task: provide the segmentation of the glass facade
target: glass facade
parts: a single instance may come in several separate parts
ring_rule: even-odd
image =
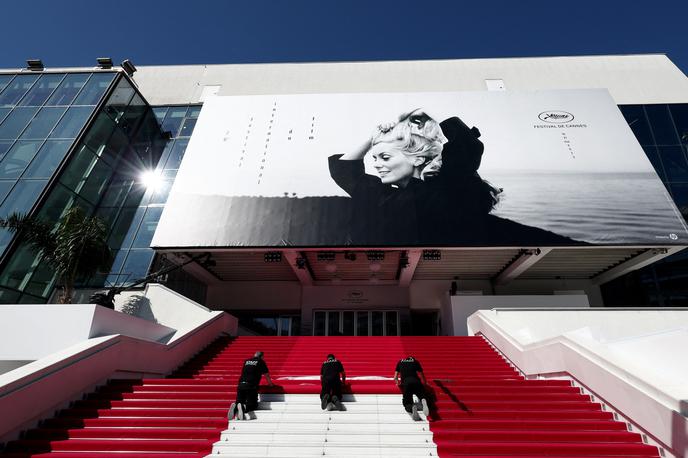
[[[80,73],[70,74],[60,73],[0,75],[0,217],[4,218],[14,212],[29,213],[45,189],[51,177],[63,160],[100,99],[116,74],[112,72],[102,73]],[[4,229],[0,229],[0,255],[4,254],[13,235]]]
[[[163,210],[200,111],[201,105],[163,106],[153,108],[153,112],[162,130],[169,138],[156,168],[151,174],[145,194],[136,208],[131,208],[133,220],[125,233],[118,233],[123,238],[112,245],[113,249],[118,249],[107,283],[117,285],[124,285],[147,275],[151,267],[155,253],[149,246]]]
[[[14,211],[33,214],[53,224],[71,207],[80,206],[89,214],[101,216],[109,226],[110,247],[119,248],[119,239],[129,226],[145,190],[140,184],[141,173],[156,166],[165,141],[152,110],[123,74],[116,72],[27,75],[17,75],[7,83],[0,95],[0,106],[7,111],[0,127],[4,140],[11,143],[0,161],[0,194],[5,193],[1,208],[3,218]],[[8,245],[12,237],[4,234],[2,249],[6,251],[0,273],[0,303],[46,303],[56,281],[53,272],[40,262],[40,257],[25,244]],[[103,285],[107,272],[88,279],[80,279],[80,286]]]
[[[688,104],[658,104],[656,105],[625,105],[619,107],[627,121],[684,218],[688,221]],[[612,306],[637,305],[664,306],[688,306],[688,253],[681,252],[641,269],[637,270],[603,285],[602,289],[605,305]]]

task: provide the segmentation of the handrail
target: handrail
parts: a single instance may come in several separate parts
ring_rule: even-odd
[[[73,360],[69,360],[66,364],[60,364],[70,357],[55,362],[44,367],[42,369],[47,369],[46,373],[41,374],[37,377],[29,378],[32,376],[36,375],[41,369],[34,371],[15,381],[20,383],[15,386],[4,392],[0,392],[0,398],[5,397],[15,392],[49,377],[58,372],[68,368],[74,365],[106,350],[120,343],[119,339],[111,341],[98,342],[91,346],[71,355],[72,357],[77,356]],[[122,335],[107,336],[110,337],[118,337]],[[25,383],[21,383],[22,379]],[[12,385],[11,381],[8,385]],[[29,381],[25,379],[30,378]]]

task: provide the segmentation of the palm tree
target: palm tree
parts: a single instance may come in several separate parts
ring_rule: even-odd
[[[74,294],[76,279],[90,276],[99,270],[110,268],[111,252],[107,244],[107,227],[100,218],[87,216],[81,207],[73,207],[62,216],[56,225],[51,224],[35,217],[14,213],[6,219],[0,219],[0,226],[16,233],[41,256],[41,260],[54,269],[63,292],[59,298],[59,303],[70,304]]]

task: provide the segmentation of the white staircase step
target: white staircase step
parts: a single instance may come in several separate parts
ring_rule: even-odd
[[[227,429],[221,435],[221,440],[214,444],[211,457],[242,457],[301,458],[329,456],[333,457],[398,458],[437,456],[437,450],[427,420],[413,421],[403,408],[400,395],[358,395],[343,399],[346,411],[322,411],[318,395],[262,395],[258,410],[250,414],[253,419],[240,421],[236,420],[230,421]]]
[[[348,445],[352,444],[361,445],[415,445],[422,446],[432,442],[432,433],[407,434],[401,433],[374,433],[370,434],[340,433],[333,434],[325,433],[265,433],[243,434],[230,433],[222,435],[221,443],[232,445],[240,444],[251,445],[258,443],[268,445],[278,444],[283,445],[295,444],[304,445]]]
[[[316,403],[273,402],[259,402],[257,411],[261,412],[266,411],[284,411],[288,410],[295,413],[304,412],[321,413],[325,412],[321,409],[320,400]],[[387,413],[393,413],[405,410],[400,402],[392,404],[386,403],[382,404],[372,403],[344,402],[342,405],[344,410],[338,412],[366,413],[370,412]]]
[[[245,434],[262,433],[319,433],[323,432],[336,433],[358,433],[362,432],[371,433],[402,433],[406,434],[425,433],[430,431],[427,422],[408,422],[383,424],[379,423],[350,423],[334,422],[304,423],[269,423],[253,421],[234,421],[229,424],[230,428],[223,433]]]
[[[420,457],[437,456],[436,446],[420,447],[415,447],[407,445],[399,446],[359,446],[355,445],[343,446],[336,445],[332,446],[305,446],[295,445],[291,446],[239,445],[233,445],[221,446],[216,444],[213,449],[213,454],[207,457],[211,458],[219,456],[244,457],[265,457],[276,458],[297,457],[301,458],[322,456],[341,457],[357,457],[361,456],[385,458],[404,457]]]
[[[248,421],[273,422],[306,423],[324,423],[335,422],[350,423],[354,422],[359,423],[379,422],[388,423],[405,423],[412,422],[409,415],[399,405],[399,412],[390,413],[382,412],[353,412],[349,411],[317,412],[300,411],[302,412],[284,411],[256,411],[251,413],[257,418]]]
[[[292,404],[300,403],[318,405],[320,404],[320,397],[316,394],[288,394],[266,393],[261,393],[258,398],[262,402],[286,402]],[[402,395],[358,395],[344,394],[342,399],[344,403],[351,402],[355,402],[359,404],[394,404],[401,405]]]

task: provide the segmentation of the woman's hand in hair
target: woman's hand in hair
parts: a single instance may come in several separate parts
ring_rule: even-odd
[[[378,131],[374,132],[373,137],[375,137],[380,133],[386,133],[392,130],[397,123],[395,122],[388,122],[386,123],[382,123],[377,126],[377,130]]]

